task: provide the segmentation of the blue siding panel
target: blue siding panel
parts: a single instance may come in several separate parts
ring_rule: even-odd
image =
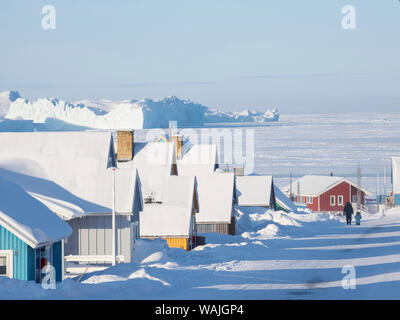
[[[28,268],[29,270],[28,261],[28,248],[31,249],[28,245],[4,227],[0,226],[0,250],[13,250],[13,277],[17,279],[24,280],[30,280],[28,277]]]
[[[395,206],[400,206],[400,194],[395,194],[394,197],[394,202]]]
[[[27,255],[28,271],[28,276],[27,276],[29,281],[34,281],[36,280],[35,269],[35,249],[32,248],[28,246]]]
[[[56,281],[61,282],[62,280],[62,241],[58,241],[52,245],[52,260],[53,260],[52,264],[56,271]]]

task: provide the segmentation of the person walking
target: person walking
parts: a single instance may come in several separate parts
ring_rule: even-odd
[[[346,217],[346,219],[347,225],[351,225],[352,216],[354,212],[353,208],[350,202],[347,202],[344,208],[344,210],[343,212]]]
[[[359,212],[357,212],[355,216],[356,224],[356,225],[360,225],[361,220],[362,216],[361,218],[361,213]]]

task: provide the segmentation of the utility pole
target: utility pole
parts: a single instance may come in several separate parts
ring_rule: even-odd
[[[289,197],[292,202],[294,200],[292,186],[292,172],[290,172],[290,190]]]
[[[384,184],[383,188],[384,186],[384,190],[383,194],[385,197],[386,199],[386,166],[384,166]]]
[[[300,183],[298,180],[297,185],[297,202],[301,203],[299,202],[301,202],[300,195]]]
[[[380,209],[379,211],[380,205],[380,183],[379,172],[377,175],[377,213],[379,213]]]
[[[357,171],[357,212],[360,212],[361,210],[361,168],[359,163]]]

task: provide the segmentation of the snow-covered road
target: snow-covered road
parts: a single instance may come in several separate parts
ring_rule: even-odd
[[[239,225],[248,231],[234,237],[212,234],[208,234],[207,244],[188,252],[178,249],[168,248],[163,240],[147,241],[140,241],[135,253],[135,262],[128,264],[122,264],[100,271],[84,275],[80,283],[73,279],[68,279],[58,286],[56,290],[43,290],[40,285],[16,280],[0,279],[0,298],[5,299],[195,299],[399,299],[400,292],[400,209],[383,215],[364,217],[361,226],[346,226],[342,219],[314,213],[298,215],[267,212],[263,214],[250,214],[246,222],[242,216]],[[348,274],[349,266],[355,267],[356,289],[343,289],[342,279]],[[274,233],[264,232],[275,224]]]

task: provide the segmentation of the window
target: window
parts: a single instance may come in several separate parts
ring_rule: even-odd
[[[11,250],[0,250],[0,276],[3,276],[11,278],[13,277],[13,260],[12,262],[13,255],[13,251]]]
[[[343,205],[343,195],[339,195],[338,198],[338,205]]]
[[[307,202],[308,204],[312,204],[313,202],[313,197],[307,197]]]
[[[0,275],[3,276],[7,275],[7,258],[5,257],[0,257]]]
[[[331,206],[335,206],[335,196],[330,196],[330,204]]]

